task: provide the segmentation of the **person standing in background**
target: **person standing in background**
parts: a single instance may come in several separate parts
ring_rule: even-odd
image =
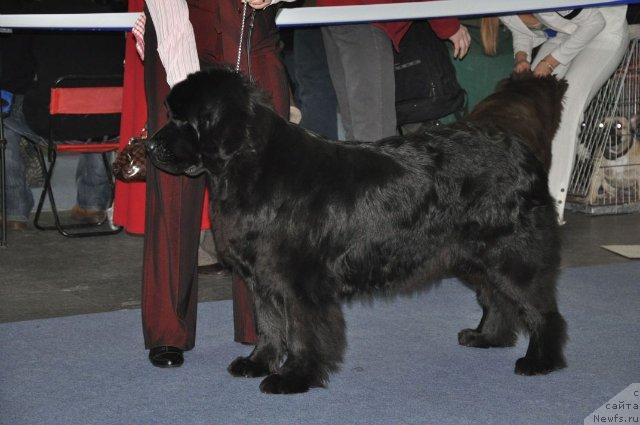
[[[321,27],[302,27],[293,29],[293,41],[294,77],[297,84],[296,96],[302,115],[300,125],[304,128],[319,134],[334,141],[338,138],[337,119],[337,100],[329,72]],[[316,6],[316,0],[306,0],[302,5],[306,7]]]
[[[410,27],[411,21],[335,25],[321,27],[329,72],[337,100],[346,140],[372,141],[397,134],[395,101],[394,48],[398,49],[399,43]],[[454,46],[454,57],[461,58],[465,56],[470,46],[471,40],[468,30],[455,18],[437,18],[428,21],[438,38],[450,40]],[[365,5],[391,2],[388,0],[316,0],[317,6]],[[280,0],[255,0],[250,3],[263,8]]]
[[[397,134],[395,102],[395,86],[393,49],[398,47],[400,41],[412,23],[408,21],[327,26],[322,27],[322,31],[330,74],[337,97],[339,110],[347,140],[372,141]],[[455,18],[429,19],[430,25],[440,39],[449,39],[454,45],[454,57],[463,58],[469,48],[471,40],[468,30]],[[317,0],[318,6],[362,5],[390,2],[387,0]]]
[[[86,31],[61,32],[57,31],[17,31],[12,34],[0,35],[0,88],[14,93],[11,114],[5,119],[6,153],[6,176],[7,226],[13,230],[26,230],[35,201],[27,180],[26,163],[20,147],[21,137],[30,141],[34,147],[46,145],[49,134],[49,108],[51,88],[60,77],[71,75],[91,76],[109,74],[122,75],[124,38],[121,33]],[[103,221],[111,201],[111,184],[100,154],[81,154],[78,158],[75,180],[77,187],[76,205],[72,207],[70,218],[75,221],[93,224]],[[67,0],[38,3],[15,2],[2,5],[2,12],[17,13],[97,13],[111,12],[115,10],[90,0]],[[110,117],[99,121],[89,120],[82,116],[69,116],[56,129],[55,138],[66,140],[83,140],[109,133],[118,123],[119,117]]]

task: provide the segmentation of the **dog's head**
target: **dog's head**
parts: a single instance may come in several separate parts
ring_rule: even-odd
[[[562,102],[568,86],[565,79],[558,80],[555,76],[535,77],[531,71],[525,73],[513,74],[509,77],[499,82],[494,93],[477,104],[466,119],[484,125],[492,125],[500,128],[504,131],[519,135],[522,141],[527,144],[534,154],[548,170],[551,162],[551,144],[560,122],[563,107]]]
[[[563,108],[563,99],[568,87],[568,82],[564,79],[559,79],[552,75],[541,77],[537,77],[531,72],[524,72],[522,73],[514,73],[508,78],[500,82],[497,87],[496,92],[506,92],[512,95],[518,94],[527,98],[537,109],[550,134],[547,137],[550,142],[559,126]]]
[[[217,68],[192,74],[187,79],[175,85],[166,100],[170,121],[147,141],[147,152],[154,165],[164,171],[174,174],[198,175],[206,170],[215,171],[248,141],[248,125],[258,105],[266,105],[266,100],[263,94],[254,87],[238,73],[228,68]]]
[[[531,71],[525,71],[527,72],[513,73],[507,78],[500,81],[496,88],[496,92],[504,89],[511,90],[523,91],[530,94],[534,88],[542,91],[542,93],[546,98],[550,97],[558,101],[561,101],[568,87],[567,81],[563,78],[559,79],[553,75],[538,77]]]

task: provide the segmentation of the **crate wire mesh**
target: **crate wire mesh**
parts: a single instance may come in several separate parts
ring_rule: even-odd
[[[640,211],[640,46],[638,38],[634,37],[626,54],[617,70],[603,86],[587,108],[580,133],[575,162],[568,189],[567,208],[591,214],[613,214]]]

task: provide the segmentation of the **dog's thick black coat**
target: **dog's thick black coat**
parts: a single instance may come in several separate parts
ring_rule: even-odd
[[[555,209],[548,191],[545,168],[518,134],[503,130],[475,114],[473,119],[424,134],[389,138],[372,143],[328,141],[287,122],[273,112],[259,91],[233,71],[219,69],[195,74],[173,88],[168,100],[172,120],[149,141],[148,152],[156,166],[171,173],[196,174],[206,169],[213,197],[212,214],[215,241],[221,259],[245,279],[255,296],[259,342],[251,355],[232,361],[228,370],[235,376],[266,376],[259,387],[266,393],[297,393],[325,384],[342,360],[346,345],[341,300],[360,294],[386,294],[423,287],[445,273],[452,273],[475,287],[484,314],[477,328],[462,330],[458,336],[459,344],[475,347],[513,346],[520,329],[531,336],[526,354],[516,362],[515,373],[527,375],[543,374],[566,366],[562,351],[566,336],[565,323],[557,308],[555,290],[559,261],[559,239]],[[539,97],[559,107],[565,86],[550,78],[525,82],[536,87]]]

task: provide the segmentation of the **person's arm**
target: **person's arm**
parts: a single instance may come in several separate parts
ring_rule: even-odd
[[[461,25],[457,18],[436,18],[432,19],[428,19],[429,24],[431,28],[434,32],[439,38],[444,40],[448,39],[456,33],[459,29]]]
[[[430,26],[434,32],[440,39],[449,40],[454,44],[454,58],[463,58],[469,50],[471,43],[471,38],[467,29],[463,24],[462,26],[457,18],[437,18],[428,20]]]
[[[526,60],[530,64],[532,57],[532,51],[535,46],[535,35],[522,21],[516,14],[512,16],[506,16],[500,17],[501,22],[511,31],[513,44],[514,58],[518,61]]]
[[[575,18],[570,21],[577,26],[577,29],[564,40],[550,55],[558,62],[566,65],[592,40],[602,31],[606,23],[604,17],[598,9],[590,9],[584,8]],[[551,18],[556,19],[560,17],[554,12],[547,12],[537,14],[544,23],[545,17],[552,13]],[[558,30],[560,28],[552,28]]]
[[[514,59],[514,67],[513,71],[516,73],[520,73],[530,71],[531,67],[530,62],[526,53],[522,51],[517,51],[519,52],[515,52]]]
[[[193,28],[189,20],[189,10],[185,0],[145,0],[157,35],[158,53],[167,75],[167,81],[170,87],[183,80],[190,74],[199,71],[200,67]]]

